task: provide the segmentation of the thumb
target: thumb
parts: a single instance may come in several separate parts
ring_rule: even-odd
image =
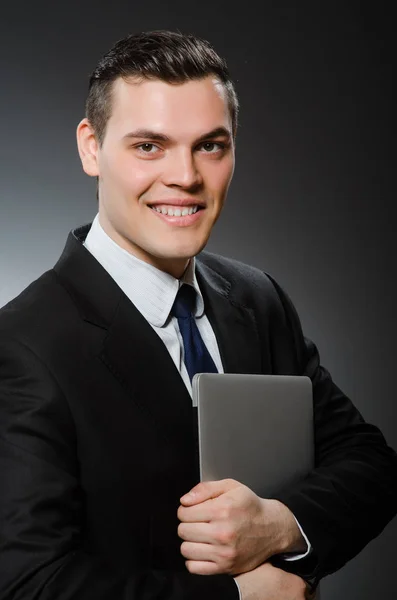
[[[232,479],[224,479],[222,480],[207,482],[202,482],[198,484],[182,497],[180,499],[181,504],[185,506],[191,506],[217,497],[240,485],[238,482]]]

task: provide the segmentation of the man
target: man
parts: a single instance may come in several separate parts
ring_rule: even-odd
[[[367,424],[320,364],[316,347],[302,335],[299,320],[289,298],[270,276],[246,265],[202,251],[221,212],[233,173],[238,101],[225,64],[206,41],[172,32],[149,32],[125,38],[103,57],[91,78],[85,117],[77,128],[78,147],[85,173],[98,179],[99,212],[93,223],[71,232],[59,262],[0,311],[0,596],[2,600],[110,600],[189,599],[300,600],[327,574],[339,569],[383,529],[396,512],[397,459],[377,428]],[[198,485],[195,420],[190,398],[192,373],[199,368],[194,353],[198,348],[210,371],[309,375],[313,383],[316,444],[316,468],[302,483],[272,499],[260,498],[238,482],[229,480]]]

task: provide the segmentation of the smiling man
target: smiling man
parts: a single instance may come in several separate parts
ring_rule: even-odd
[[[108,236],[129,253],[161,270],[180,278],[185,270],[190,258],[196,256],[206,244],[213,226],[220,214],[232,176],[234,167],[234,128],[225,87],[214,75],[181,83],[169,83],[158,79],[118,78],[114,83],[112,97],[112,113],[108,120],[102,145],[99,141],[93,117],[84,119],[78,126],[78,140],[83,166],[87,174],[99,176],[99,222]]]
[[[378,429],[366,422],[320,364],[316,346],[303,336],[298,317],[287,295],[269,275],[247,265],[203,251],[224,204],[234,170],[238,101],[225,63],[205,40],[172,32],[160,31],[132,35],[118,42],[100,61],[90,80],[85,117],[77,127],[78,148],[85,173],[98,179],[98,212],[92,223],[71,231],[59,262],[0,311],[0,596],[2,600],[178,600],[299,600],[310,597],[319,579],[343,566],[380,532],[396,512],[397,459]],[[193,373],[205,371],[309,375],[313,384],[317,468],[303,481],[274,498],[260,498],[236,480],[199,483],[196,440],[196,418],[190,397]]]

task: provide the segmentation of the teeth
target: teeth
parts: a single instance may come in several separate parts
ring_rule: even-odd
[[[161,214],[165,215],[178,217],[190,215],[196,213],[198,209],[198,205],[187,207],[182,208],[176,207],[175,208],[163,205],[164,206],[153,206],[152,209]]]

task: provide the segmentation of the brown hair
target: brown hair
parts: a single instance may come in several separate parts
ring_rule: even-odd
[[[158,79],[170,83],[181,83],[214,75],[222,82],[226,90],[232,120],[233,134],[237,133],[238,99],[225,60],[218,55],[208,41],[192,35],[162,30],[128,35],[117,42],[109,52],[102,57],[90,78],[88,96],[86,102],[86,116],[91,124],[101,146],[105,136],[107,123],[112,111],[112,89],[114,81],[120,77],[126,79],[133,77],[144,79]]]

